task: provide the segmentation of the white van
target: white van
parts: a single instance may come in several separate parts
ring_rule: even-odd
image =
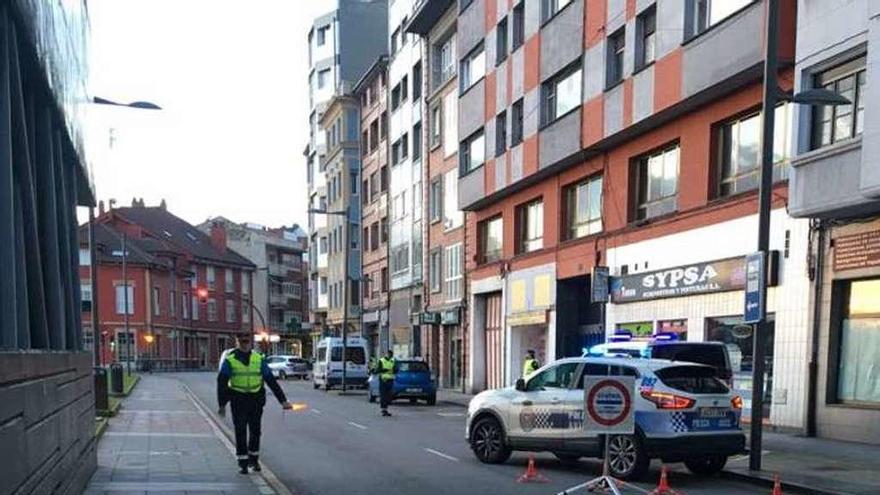
[[[319,341],[316,350],[316,356],[313,368],[313,387],[317,389],[323,387],[326,391],[335,386],[341,386],[343,370],[343,342],[342,338],[326,337]],[[365,387],[368,377],[368,352],[367,341],[361,337],[348,337],[345,354],[347,359],[346,374],[346,387]]]

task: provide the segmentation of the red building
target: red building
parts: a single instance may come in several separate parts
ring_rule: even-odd
[[[164,207],[136,207],[113,209],[98,216],[96,229],[97,281],[98,294],[95,302],[89,289],[87,226],[80,227],[80,275],[82,288],[84,333],[86,342],[92,342],[97,334],[102,340],[102,363],[152,361],[156,367],[206,368],[216,365],[221,352],[231,346],[235,333],[253,328],[251,309],[252,275],[256,265],[226,247],[226,240],[209,236],[167,211]],[[90,327],[92,307],[95,303],[98,309],[99,329],[97,333]],[[197,288],[207,289],[207,297],[199,298]],[[126,291],[129,305],[126,319]],[[123,257],[126,273],[123,277]]]

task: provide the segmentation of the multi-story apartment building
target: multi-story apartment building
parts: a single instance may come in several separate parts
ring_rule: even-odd
[[[680,339],[725,341],[735,362],[735,388],[749,400],[752,330],[743,324],[743,258],[757,247],[757,195],[765,2],[744,0],[709,2],[701,0],[591,0],[502,2],[474,0],[460,3],[458,22],[460,206],[468,210],[466,259],[469,284],[470,330],[467,341],[467,388],[474,391],[514,383],[526,349],[535,349],[542,362],[581,353],[583,348],[621,331],[646,338],[660,332],[673,333]],[[803,425],[807,341],[806,320],[809,292],[806,265],[809,222],[790,218],[785,209],[791,145],[791,107],[778,106],[770,246],[775,252],[768,301],[769,318],[766,403],[765,414],[773,424],[797,427]],[[780,2],[780,86],[792,89],[796,14],[794,2]],[[590,304],[591,271],[604,265],[611,269],[612,297],[608,305]]]
[[[880,169],[880,87],[876,83],[880,78],[877,45],[880,41],[880,4],[869,0],[816,2],[798,1],[796,60],[794,75],[794,91],[822,88],[833,90],[848,98],[852,104],[833,107],[801,107],[794,113],[793,130],[796,157],[792,160],[789,209],[793,216],[812,218],[811,278],[813,283],[810,317],[810,346],[797,360],[807,379],[806,433],[861,442],[880,443],[880,408],[880,376],[876,371],[880,356],[877,345],[880,333]]]
[[[308,268],[303,258],[307,250],[307,234],[296,225],[289,227],[271,228],[249,223],[237,224],[223,217],[215,217],[199,225],[199,229],[211,236],[226,237],[226,246],[251,261],[256,267],[252,282],[252,301],[257,313],[254,320],[258,324],[257,331],[276,336],[280,339],[273,352],[311,356],[312,342],[309,336],[308,311]],[[261,316],[265,319],[265,328],[262,327]]]
[[[309,142],[304,151],[307,174],[307,192],[310,209],[324,210],[327,206],[328,185],[321,159],[327,150],[326,133],[318,127],[321,117],[331,98],[341,90],[346,91],[357,81],[379,55],[387,52],[388,0],[367,0],[363,1],[339,0],[335,4],[335,9],[315,19],[308,34],[309,86],[309,117],[310,131]],[[315,323],[313,331],[318,336],[322,335],[329,302],[329,286],[327,277],[329,240],[328,216],[320,214],[310,214],[308,227],[310,250],[310,321]]]
[[[228,248],[224,229],[216,229],[209,235],[167,211],[164,203],[157,207],[146,207],[142,201],[125,208],[113,208],[99,215],[96,221],[102,225],[106,244],[97,246],[103,250],[97,274],[98,295],[92,303],[99,308],[99,330],[94,334],[102,339],[102,347],[111,346],[113,359],[137,362],[148,360],[166,367],[207,368],[215,366],[223,350],[233,346],[236,333],[254,330],[251,298],[253,293],[252,278],[256,266],[250,261]],[[130,253],[140,258],[132,273],[121,276],[121,257]],[[124,327],[126,280],[129,303],[128,333]],[[132,247],[121,248],[122,235]],[[126,351],[130,342],[135,342],[131,354]]]
[[[360,125],[359,100],[348,94],[342,94],[332,98],[321,116],[318,127],[326,133],[326,154],[320,159],[327,181],[327,206],[324,214],[327,218],[328,246],[326,277],[328,290],[328,311],[324,324],[331,334],[341,336],[344,323],[348,326],[348,334],[361,331],[359,325],[361,277],[361,240],[360,236],[361,214],[361,163],[359,143]]]
[[[421,344],[420,319],[423,303],[421,286],[422,282],[423,220],[422,193],[422,70],[420,38],[405,29],[414,12],[415,0],[398,0],[390,4],[388,21],[389,31],[389,57],[388,82],[390,94],[389,101],[390,182],[389,188],[390,212],[389,258],[391,298],[389,318],[390,324],[390,345],[397,356],[404,357],[421,355],[423,351]]]
[[[362,256],[361,262],[363,276],[362,293],[362,334],[370,342],[371,356],[378,356],[388,345],[388,300],[389,289],[388,256],[388,230],[389,226],[388,175],[389,171],[387,137],[388,126],[387,105],[388,88],[387,81],[387,56],[382,55],[367,71],[354,88],[354,94],[360,101],[360,146],[362,166],[361,171],[361,233]]]
[[[456,39],[457,1],[421,1],[406,29],[422,37],[425,80],[422,92],[425,96],[422,108],[424,126],[422,142],[424,161],[422,181],[425,185],[424,201],[427,209],[423,232],[425,249],[424,258],[426,277],[423,286],[427,317],[422,329],[423,354],[436,372],[440,387],[459,389],[463,386],[465,325],[466,321],[464,262],[465,244],[464,213],[459,209],[458,194],[458,87]]]

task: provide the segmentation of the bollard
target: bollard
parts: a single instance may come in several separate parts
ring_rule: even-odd
[[[107,370],[101,367],[94,367],[94,383],[95,405],[95,409],[99,411],[105,411],[109,409],[109,405],[107,375]]]
[[[112,393],[117,394],[124,394],[124,388],[123,367],[120,363],[115,363],[110,366],[110,375],[112,386]]]

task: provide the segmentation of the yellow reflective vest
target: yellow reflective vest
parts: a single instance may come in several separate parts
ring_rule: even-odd
[[[523,365],[523,370],[522,377],[527,378],[539,368],[538,360],[530,358],[527,358]]]
[[[235,352],[228,353],[227,360],[230,366],[231,373],[228,385],[231,390],[242,393],[258,393],[263,386],[262,367],[263,357],[259,352],[252,351],[248,365],[246,365],[235,357]]]
[[[379,359],[379,376],[381,380],[393,380],[395,376],[394,372],[395,360],[383,357]]]

